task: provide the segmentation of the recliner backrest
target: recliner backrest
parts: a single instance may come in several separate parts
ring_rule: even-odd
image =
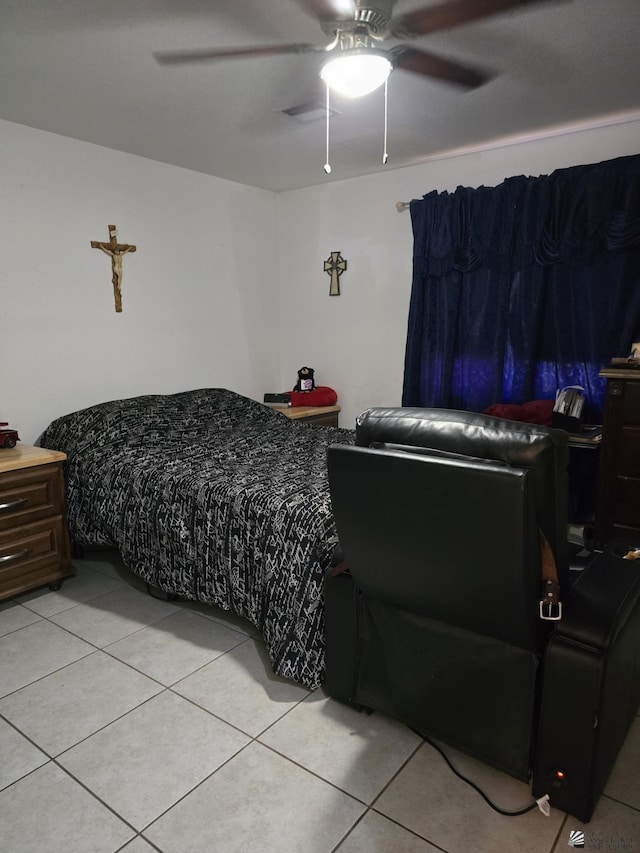
[[[491,460],[530,471],[537,518],[540,529],[549,543],[555,557],[561,589],[568,589],[571,584],[568,562],[567,522],[568,486],[568,435],[565,431],[458,410],[407,407],[403,408],[372,408],[359,415],[356,422],[356,445],[366,447],[381,443],[426,448],[435,451]]]
[[[538,531],[530,471],[490,462],[375,448],[332,446],[328,454],[329,481],[335,519],[344,557],[359,589],[369,598],[465,631],[477,633],[531,651],[540,651],[547,627],[539,622],[537,605],[540,595],[540,563]]]

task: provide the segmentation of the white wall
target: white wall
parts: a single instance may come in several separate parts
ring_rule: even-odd
[[[394,203],[419,198],[433,190],[453,190],[458,186],[494,186],[509,176],[549,174],[552,170],[640,153],[640,120],[637,116],[599,127],[559,129],[533,140],[506,140],[491,149],[455,154],[418,165],[379,174],[281,194],[278,199],[280,300],[281,388],[293,388],[298,368],[305,364],[315,369],[317,383],[335,388],[341,405],[340,426],[353,427],[357,414],[372,405],[401,405],[406,329],[412,273],[412,237],[409,211],[399,214]],[[323,262],[338,249],[349,265],[341,280],[341,296],[329,297],[329,277],[323,270]]]
[[[400,405],[411,272],[412,236],[409,212],[398,214],[394,203],[462,185],[494,185],[514,174],[538,175],[571,166],[640,152],[640,120],[636,117],[607,126],[556,131],[541,139],[504,141],[495,148],[453,155],[402,169],[277,195],[39,131],[0,121],[0,233],[2,237],[0,324],[0,420],[9,420],[26,443],[33,442],[54,417],[96,402],[143,393],[166,393],[206,386],[227,387],[260,400],[264,391],[292,389],[300,366],[314,367],[318,383],[336,388],[342,408],[340,425],[352,427],[358,413],[373,405]],[[120,240],[138,246],[123,262],[123,314],[115,314],[109,258],[89,245],[91,240],[106,240],[108,223],[116,223]],[[348,262],[339,297],[331,297],[323,262],[338,249]]]
[[[168,393],[205,386],[226,387],[255,398],[278,383],[279,369],[275,210],[276,196],[266,192],[9,123],[0,121],[0,226],[2,258],[0,292],[0,420],[9,421],[25,443],[32,443],[53,418],[99,401],[145,393]],[[108,241],[107,224],[117,224],[119,241],[137,245],[137,251],[123,258],[123,313],[115,313],[110,258],[90,245],[91,240]]]

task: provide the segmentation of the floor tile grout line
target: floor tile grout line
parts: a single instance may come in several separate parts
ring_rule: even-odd
[[[153,849],[151,850],[157,851],[157,853],[166,853],[162,849],[152,842],[139,831],[134,838],[129,840],[115,850],[114,853],[126,853],[126,848],[134,841],[139,838],[141,839]]]
[[[309,693],[296,702],[279,717],[255,735],[248,732],[186,696],[173,689],[184,680],[250,640],[255,639],[247,636],[240,643],[199,667],[170,685],[166,685],[160,681],[125,661],[108,652],[108,647],[102,648],[94,646],[93,650],[82,657],[38,678],[1,697],[0,700],[11,696],[48,678],[99,652],[103,653],[116,662],[157,684],[161,689],[152,695],[116,717],[108,723],[55,755],[63,754],[132,712],[143,705],[165,692],[170,692],[184,701],[188,702],[215,719],[229,726],[245,736],[254,739],[259,737],[276,723],[285,717],[312,693]],[[50,758],[55,758],[51,754],[36,743],[32,741],[33,745]],[[13,727],[23,736],[31,740],[27,734],[14,725]],[[72,632],[67,632],[76,637]]]
[[[640,813],[640,806],[636,806],[625,802],[609,794],[604,793],[601,795],[601,799],[607,799],[613,802],[626,808],[632,809],[634,811]]]
[[[367,804],[358,797],[348,792],[301,764],[295,761],[288,756],[280,752],[276,749],[258,740],[267,731],[282,720],[311,695],[311,693],[301,699],[274,721],[267,726],[256,735],[250,733],[200,705],[195,701],[156,681],[162,689],[156,693],[140,702],[102,726],[54,755],[49,752],[41,746],[22,730],[18,725],[13,723],[0,712],[0,716],[8,722],[17,732],[28,740],[35,747],[47,757],[48,761],[58,762],[57,760],[76,747],[108,728],[115,723],[123,719],[153,700],[158,698],[164,693],[170,693],[182,700],[187,702],[205,713],[214,719],[228,726],[249,739],[247,743],[237,752],[240,752],[252,743],[256,742],[261,746],[266,748],[278,755],[282,758],[295,765],[345,794],[361,802],[366,806]],[[210,778],[212,776],[234,756],[231,756],[224,764],[214,769],[206,778]],[[38,682],[32,682],[33,685]],[[102,651],[98,649],[95,651]]]
[[[194,605],[201,605],[219,609],[224,613],[228,613],[246,621],[251,626],[252,630],[259,631],[259,629],[246,617],[234,613],[230,610],[225,610],[219,605],[212,603],[210,604],[197,598],[186,598],[176,593],[168,593],[160,588],[154,586],[133,570],[128,568],[120,556],[119,558],[127,572],[129,572],[141,585],[145,584],[147,589],[145,590],[137,586],[128,578],[122,578],[119,574],[118,577],[122,585],[135,588],[142,592],[146,592],[149,596],[157,600],[163,601],[181,608],[185,610],[192,610]],[[222,617],[197,613],[199,615],[223,625],[231,630],[235,630],[242,634],[246,633],[235,626],[230,624]],[[175,600],[154,595],[150,592],[149,587],[151,587],[166,595],[176,595]],[[108,577],[114,579],[112,574],[103,572],[91,566],[84,567],[89,570],[100,574],[104,577]],[[114,549],[114,553],[119,554],[118,549]],[[75,558],[78,561],[85,558]]]
[[[20,735],[24,737],[48,759],[41,765],[18,779],[13,781],[7,788],[25,778],[32,773],[44,766],[48,763],[52,763],[64,770],[71,778],[73,778],[94,796],[98,801],[103,802],[101,798],[86,785],[79,780],[57,760],[68,752],[86,741],[95,735],[127,716],[152,700],[157,698],[165,692],[169,692],[192,705],[222,723],[232,728],[249,739],[247,743],[231,756],[224,762],[216,768],[188,792],[171,806],[168,808],[171,808],[179,802],[193,790],[216,773],[226,764],[253,742],[258,742],[261,746],[272,749],[265,744],[260,743],[257,739],[273,725],[286,716],[296,707],[302,702],[306,700],[311,693],[299,700],[290,708],[281,715],[277,720],[270,724],[257,735],[253,735],[247,732],[207,709],[199,705],[194,701],[178,693],[172,689],[172,686],[167,686],[129,665],[112,655],[108,655],[114,660],[120,663],[124,663],[137,673],[145,676],[153,681],[161,687],[161,690],[116,717],[95,731],[89,734],[75,743],[67,747],[63,750],[53,755],[41,746],[40,746],[17,725],[12,723],[9,719],[6,720]],[[58,669],[39,678],[27,685],[24,685],[16,691],[12,692],[17,692],[25,687],[31,686],[45,679],[50,675],[63,670],[77,662],[93,655],[97,652],[101,652],[108,654],[105,650],[98,647],[94,647],[94,650],[76,661],[73,661]],[[292,761],[288,757],[277,752],[277,750],[271,750],[284,759],[300,767],[303,771],[308,772],[320,779],[327,784],[332,784],[317,774],[307,768]],[[106,806],[115,814],[128,825],[130,825],[118,812],[107,804],[103,803]],[[232,648],[236,648],[246,642],[254,638],[248,636],[238,644],[238,645]],[[159,819],[160,816],[156,817],[152,823]],[[342,792],[350,796],[354,796],[346,792]],[[219,658],[214,658],[210,663],[218,659]],[[5,720],[4,715],[0,714],[0,716]],[[178,684],[181,679],[174,684]],[[55,625],[57,623],[51,623]],[[343,790],[338,788],[338,790]]]
[[[121,815],[118,811],[104,800],[84,782],[73,774],[70,770],[62,765],[54,758],[51,762],[73,780],[103,806],[108,810],[128,827],[132,829],[137,836],[140,831],[127,819]],[[128,844],[134,839],[129,839]]]
[[[0,719],[12,728],[18,734],[26,740],[44,756],[46,760],[41,764],[24,773],[23,775],[15,779],[0,789],[0,793],[7,790],[17,783],[26,778],[53,760],[53,756],[40,746],[28,735],[24,732],[6,716],[0,712]]]
[[[161,597],[152,596],[144,589],[138,587],[128,579],[123,578],[119,578],[115,587],[106,591],[98,592],[80,601],[76,601],[71,607],[48,614],[45,618],[58,615],[61,613],[110,595],[122,589],[132,589],[143,594],[146,594],[155,599],[177,607],[181,607],[181,603],[170,601]],[[19,599],[24,596],[32,596],[37,590],[32,591],[16,596],[15,601],[35,613],[39,612],[29,606],[29,600],[23,601]],[[64,581],[61,590],[49,590],[64,597]],[[35,596],[30,599],[36,601],[49,593],[43,592],[43,596]],[[101,574],[101,577],[108,578],[113,581],[117,580],[109,575]],[[95,573],[95,571],[89,567],[85,567],[85,571],[90,571]],[[65,579],[67,581],[72,581],[74,577]]]
[[[293,760],[276,749],[260,741],[260,738],[271,728],[276,725],[290,713],[295,708],[307,699],[312,692],[311,693],[297,701],[292,707],[287,709],[279,718],[271,723],[261,732],[255,736],[248,733],[230,723],[207,709],[197,704],[197,702],[192,702],[197,707],[224,723],[230,726],[243,734],[250,739],[247,743],[218,767],[214,770],[204,779],[166,810],[163,814],[170,810],[193,791],[207,780],[211,778],[224,766],[236,756],[253,743],[257,742],[262,746],[272,751],[288,762],[297,766],[302,770],[318,778],[323,782],[330,785],[347,796],[363,804],[365,809],[361,816],[355,821],[353,825],[343,837],[335,849],[339,848],[354,830],[357,825],[372,811],[386,819],[391,821],[419,838],[424,837],[400,823],[389,817],[375,808],[375,804],[392,783],[397,776],[420,748],[423,744],[418,744],[412,755],[408,757],[404,763],[386,783],[370,804],[365,803],[358,797],[344,790],[303,765]],[[93,655],[94,651],[102,651],[110,657],[120,663],[124,664],[137,673],[142,675],[158,684],[162,688],[159,692],[139,703],[128,711],[118,717],[98,730],[99,731],[131,712],[137,708],[168,691],[188,701],[192,701],[173,690],[180,682],[196,672],[214,662],[235,649],[243,645],[248,640],[261,641],[257,637],[245,634],[239,630],[238,632],[243,638],[237,645],[227,650],[217,657],[197,668],[197,669],[170,685],[164,685],[156,679],[130,665],[126,662],[110,654],[107,650],[108,646],[103,648],[96,646],[83,638],[79,637],[83,642],[94,646],[94,650],[75,661],[69,663],[52,673],[47,673],[30,684],[34,684],[61,670]],[[572,820],[571,816],[567,814],[563,814],[563,818],[561,822],[557,833],[549,849],[551,852],[558,843],[561,837],[563,830]],[[129,822],[127,821],[112,808],[102,801],[100,797],[96,794],[87,786],[76,779],[76,781],[92,795],[96,799],[112,812],[122,821],[128,826],[130,826]],[[48,761],[43,765],[20,778],[22,779],[49,763],[55,764],[63,770],[71,778],[75,779],[76,777],[57,762],[55,757],[50,757]],[[603,798],[609,799],[625,808],[629,808],[635,811],[640,811],[638,808],[608,795],[603,795]],[[36,747],[43,755],[48,756],[48,753],[39,746],[8,720],[6,721]],[[59,628],[62,627],[48,617],[37,613],[36,611],[31,611],[37,617],[37,621],[45,620]],[[155,847],[148,839],[144,838],[143,834],[146,830],[139,830],[134,827],[135,837],[143,837],[145,841]],[[175,614],[175,613],[163,617],[149,624],[144,626],[144,628],[149,627]],[[212,620],[232,630],[237,630],[233,626],[225,624],[223,620]],[[129,637],[144,629],[141,628],[125,636]],[[190,609],[187,606],[181,607],[178,605],[182,611]],[[159,816],[147,826],[150,826],[162,816]],[[427,843],[434,844],[429,839],[424,838]],[[444,848],[434,845],[437,849],[444,850]],[[69,631],[67,632],[74,636],[78,636]],[[134,839],[130,839],[127,843],[128,845]],[[59,614],[49,614],[56,617]],[[64,755],[65,750],[58,755]],[[84,740],[77,742],[81,744]],[[202,615],[197,612],[195,615]],[[89,601],[79,603],[89,603]],[[201,618],[210,618],[204,616]],[[30,626],[22,626],[25,628]],[[125,843],[124,847],[128,846]],[[16,782],[13,783],[9,787]]]
[[[366,809],[341,840],[339,844],[343,843],[359,822],[365,818],[368,813],[372,811],[384,818],[394,823],[412,834],[446,853],[445,848],[440,847],[436,844],[416,831],[392,818],[375,808],[376,802],[388,786],[415,754],[422,744],[418,745],[411,755],[406,760],[402,766],[387,783],[372,802],[368,804],[359,797],[347,791],[285,755],[281,753],[276,749],[259,741],[258,737],[254,737],[188,791],[142,829],[137,829],[114,808],[108,805],[100,796],[57,761],[57,757],[50,757],[48,761],[26,774],[21,779],[25,778],[40,769],[48,763],[53,763],[61,769],[77,782],[121,820],[128,825],[132,827],[137,834],[142,835],[148,828],[187,796],[194,791],[254,742],[268,749],[288,762],[298,767],[304,772],[309,773],[354,800],[362,804]],[[566,824],[572,817],[564,813],[563,820],[549,849],[551,852],[559,839]],[[619,802],[624,807],[628,807],[626,803]],[[12,784],[21,780],[16,780]],[[44,752],[40,747],[37,748]]]
[[[350,828],[336,846],[332,849],[331,853],[337,853],[340,847],[348,838],[352,834],[359,824],[363,822],[369,814],[373,813],[392,823],[416,838],[430,845],[436,850],[442,851],[442,853],[449,853],[446,848],[428,839],[413,829],[401,823],[397,820],[377,810],[371,804]]]
[[[330,780],[326,779],[317,772],[303,765],[299,762],[283,753],[274,747],[255,738],[254,742],[274,753],[291,764],[308,773],[324,783],[329,785],[333,788],[364,806],[367,811],[370,806],[367,802],[357,795],[346,790]]]
[[[442,850],[447,853],[445,849],[440,847],[433,841],[392,818],[380,810],[376,808],[376,804],[386,791],[393,783],[403,770],[406,765],[414,758],[418,751],[425,746],[429,746],[429,741],[422,737],[422,742],[418,744],[416,748],[394,775],[384,786],[369,807],[368,811],[373,811],[416,835],[423,840],[435,847]],[[549,848],[549,853],[553,853],[553,849],[559,838],[562,827],[570,815],[560,812],[564,816],[557,833],[554,837]],[[510,815],[513,817],[518,817],[523,815]]]
[[[68,667],[92,655],[97,651],[107,654],[114,660],[128,666],[139,674],[143,675],[160,684],[164,689],[166,686],[151,676],[138,670],[106,651],[107,646],[103,647],[99,646],[94,643],[75,633],[67,627],[60,625],[47,616],[41,616],[39,620],[22,627],[16,631],[24,630],[31,627],[41,621],[45,621],[56,628],[64,631],[72,637],[79,640],[92,647],[92,651],[88,652],[75,660],[69,662],[41,676],[26,684],[22,685],[6,694],[0,695],[0,700],[8,697],[21,690],[34,685],[40,681],[63,670]],[[113,645],[121,640],[132,636],[156,623],[151,622],[122,637],[117,640],[107,645]],[[7,636],[17,632],[10,632]],[[52,616],[59,614],[49,614]]]
[[[181,699],[186,701],[208,714],[215,719],[229,726],[252,740],[256,740],[272,727],[278,723],[291,713],[296,707],[306,700],[311,693],[294,703],[291,707],[286,710],[275,720],[270,723],[256,735],[246,731],[223,717],[200,704],[195,700],[190,697],[186,696],[173,689],[182,681],[191,676],[184,676],[186,677],[166,689]],[[209,663],[215,662],[217,658]]]
[[[330,781],[324,778],[312,770],[305,767],[272,747],[259,741],[257,737],[251,739],[244,745],[186,793],[142,829],[138,831],[143,834],[155,823],[187,797],[208,781],[239,755],[255,743],[302,770],[303,772],[307,773],[365,807],[363,814],[358,818],[354,825],[369,811],[368,804],[358,797],[346,791]]]
[[[76,633],[68,627],[59,624],[49,617],[43,617],[53,625],[65,631],[75,638],[79,639],[100,651],[104,651],[108,646],[132,636],[161,621],[167,617],[163,616],[158,619],[140,626],[129,633],[115,640],[108,643],[107,646],[100,646]],[[69,610],[60,612],[67,612],[75,608],[69,608]],[[51,616],[57,616],[61,614],[51,614]]]
[[[45,615],[39,613],[33,607],[29,607],[30,600],[37,601],[49,593],[43,592],[43,596],[36,596],[21,602],[20,598],[26,596],[32,596],[35,590],[19,595],[15,597],[15,602],[26,608],[31,612],[46,618],[57,615],[61,613],[102,597],[111,594],[121,588],[135,588],[128,584],[126,580],[120,580],[117,586],[105,592],[97,593],[82,601],[77,601],[68,608]],[[61,590],[49,590],[52,592],[59,593],[64,598],[64,582]],[[73,578],[67,578],[66,581],[73,580]],[[109,577],[106,574],[101,577]],[[113,577],[109,579],[115,580]]]
[[[77,602],[70,607],[56,612],[44,615],[30,607],[28,602],[19,601],[19,595],[16,599],[16,604],[23,606],[31,612],[40,618],[48,620],[57,625],[51,618],[73,609],[78,606],[85,605],[111,594],[122,588],[134,589],[156,600],[165,602],[177,608],[191,612],[199,616],[210,620],[222,625],[227,628],[245,636],[251,636],[264,642],[264,638],[248,634],[234,625],[228,623],[223,617],[203,614],[193,610],[193,605],[200,604],[208,604],[197,599],[190,599],[179,597],[174,600],[154,595],[148,589],[144,589],[133,584],[126,578],[119,578],[119,585],[113,589],[93,595],[89,598]],[[97,573],[112,580],[115,580],[111,574],[100,572],[100,570],[86,565],[85,569],[91,572]],[[253,630],[258,631],[255,625],[245,617],[238,617],[246,620]],[[167,614],[167,616],[163,616],[148,625],[150,625],[169,617],[175,614]],[[144,579],[131,570],[127,570],[143,583]],[[211,604],[212,609],[220,605]],[[146,587],[153,586],[145,581]]]
[[[20,728],[18,724],[14,723],[8,718],[0,712],[0,717],[13,727],[16,731],[31,743],[51,761],[55,761],[76,747],[84,743],[92,737],[98,734],[154,699],[160,696],[163,692],[167,692],[167,688],[163,688],[162,690],[143,700],[131,708],[115,717],[111,720],[89,734],[58,752],[53,754],[33,740],[33,738]]]
[[[8,785],[1,789],[0,793],[3,793],[49,765],[53,765],[60,770],[86,791],[94,799],[107,809],[122,822],[126,824],[137,836],[140,831],[110,805],[106,802],[84,782],[78,778],[65,767],[58,762],[55,757],[48,756],[48,760],[12,782]],[[129,839],[125,844],[129,844],[133,839]]]
[[[208,781],[218,772],[252,744],[253,740],[250,740],[226,759],[217,767],[213,770],[186,792],[182,795],[173,803],[140,830],[139,833],[142,834],[146,832],[157,822],[180,803]]]
[[[52,618],[59,616],[72,610],[79,606],[87,605],[107,595],[109,595],[121,588],[135,588],[129,586],[125,583],[121,587],[80,602],[71,607],[58,612],[45,615],[40,614],[24,605],[32,613],[38,616],[40,620],[46,620],[51,624],[66,631],[71,635],[103,651],[107,649],[109,645],[113,645],[121,640],[123,640],[176,615],[176,611],[161,616],[139,627],[127,634],[109,643],[105,646],[99,646],[67,627],[59,624]],[[234,626],[225,624],[221,621],[218,621],[199,613],[191,608],[172,602],[166,602],[177,608],[181,612],[189,612],[194,616],[209,621],[214,621],[218,624],[227,629],[233,631],[243,638],[242,642],[248,638],[256,639],[265,642],[259,638],[245,633]],[[28,625],[16,630],[20,630],[31,626]],[[164,599],[154,599],[157,600],[164,601]],[[142,590],[136,590],[140,592],[145,592]],[[148,596],[154,598],[154,596]]]
[[[48,763],[53,763],[61,769],[77,782],[121,820],[133,829],[138,835],[142,835],[148,828],[182,800],[206,781],[214,776],[217,772],[251,744],[256,742],[261,746],[268,749],[283,759],[296,766],[365,806],[363,813],[340,841],[333,849],[337,850],[356,827],[366,816],[371,811],[394,823],[412,834],[439,849],[444,850],[432,841],[380,811],[376,807],[376,803],[385,791],[393,782],[415,755],[426,743],[424,739],[420,742],[370,803],[366,803],[359,797],[349,792],[271,746],[260,741],[259,738],[267,731],[285,717],[296,707],[309,697],[304,697],[291,708],[257,735],[253,736],[198,705],[180,694],[176,694],[212,716],[250,738],[248,742],[153,820],[144,828],[139,830],[131,824],[98,796],[95,792],[56,760],[74,747],[128,714],[165,692],[173,692],[170,687],[161,685],[164,689],[140,703],[72,746],[53,756],[35,742],[10,720],[0,715],[8,724],[24,737],[49,759],[38,767],[6,786],[5,790],[40,769]],[[565,813],[557,833],[549,849],[553,850],[571,816]],[[624,807],[639,811],[635,807],[607,795],[602,795]]]
[[[99,802],[134,831],[138,835],[142,834],[165,814],[175,806],[217,773],[221,769],[254,742],[255,739],[243,732],[240,732],[250,739],[244,745],[230,756],[210,773],[187,791],[166,809],[160,814],[155,817],[150,823],[139,829],[132,824],[118,812],[115,808],[111,806],[105,801],[83,781],[57,760],[67,752],[84,742],[94,735],[108,727],[118,720],[123,718],[138,708],[160,695],[156,694],[150,697],[124,714],[107,724],[100,729],[54,756],[52,756],[32,741],[33,745],[37,747],[43,754],[47,756],[47,761],[12,782],[2,790],[6,790],[41,769],[48,764],[53,764],[64,772],[88,792]],[[21,730],[7,721],[22,735],[27,737]],[[168,688],[164,688],[163,692],[173,692]],[[130,843],[133,839],[129,839],[125,845]],[[184,699],[186,697],[179,697]],[[286,756],[281,757],[286,758]]]
[[[570,816],[568,813],[564,813],[563,818],[560,823],[556,834],[553,840],[549,849],[548,853],[553,853],[554,849],[559,843],[561,838],[566,830],[567,823],[569,820]]]
[[[116,655],[109,651],[110,646],[114,645],[121,640],[116,641],[99,650],[114,660],[126,666],[138,674],[150,679],[161,685],[164,689],[172,689],[180,683],[241,646],[245,642],[251,638],[247,637],[234,646],[224,651],[197,667],[192,671],[182,676],[175,681],[169,684],[162,682],[156,677],[138,668],[133,664],[116,656]],[[135,635],[131,634],[121,639],[126,639]]]
[[[96,652],[101,650],[94,647],[92,651],[90,651],[76,659],[65,664],[47,673],[36,678],[32,681],[22,685],[14,690],[9,691],[5,694],[0,695],[0,701],[10,697],[22,690],[33,686],[49,676],[60,672],[70,666],[93,655]]]

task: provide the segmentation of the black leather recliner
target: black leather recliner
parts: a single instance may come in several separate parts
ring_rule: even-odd
[[[344,562],[329,571],[326,581],[326,689],[333,698],[356,706],[384,711],[427,736],[434,737],[520,779],[531,780],[535,798],[549,793],[551,805],[588,822],[640,703],[640,561],[621,559],[631,543],[618,541],[577,575],[569,570],[567,547],[567,432],[448,409],[370,409],[357,419],[355,446],[332,446],[327,453],[331,498]],[[549,575],[555,565],[560,591],[559,605]]]

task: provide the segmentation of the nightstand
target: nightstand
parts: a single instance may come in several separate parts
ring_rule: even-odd
[[[16,448],[0,450],[0,601],[48,583],[52,589],[58,589],[63,579],[73,575],[70,561],[69,540],[64,514],[64,488],[63,465],[66,455],[60,452],[19,444]]]
[[[314,407],[310,406],[288,407],[274,407],[290,419],[302,421],[306,423],[334,427],[338,427],[338,414],[340,411],[340,406],[334,405],[332,406]]]

